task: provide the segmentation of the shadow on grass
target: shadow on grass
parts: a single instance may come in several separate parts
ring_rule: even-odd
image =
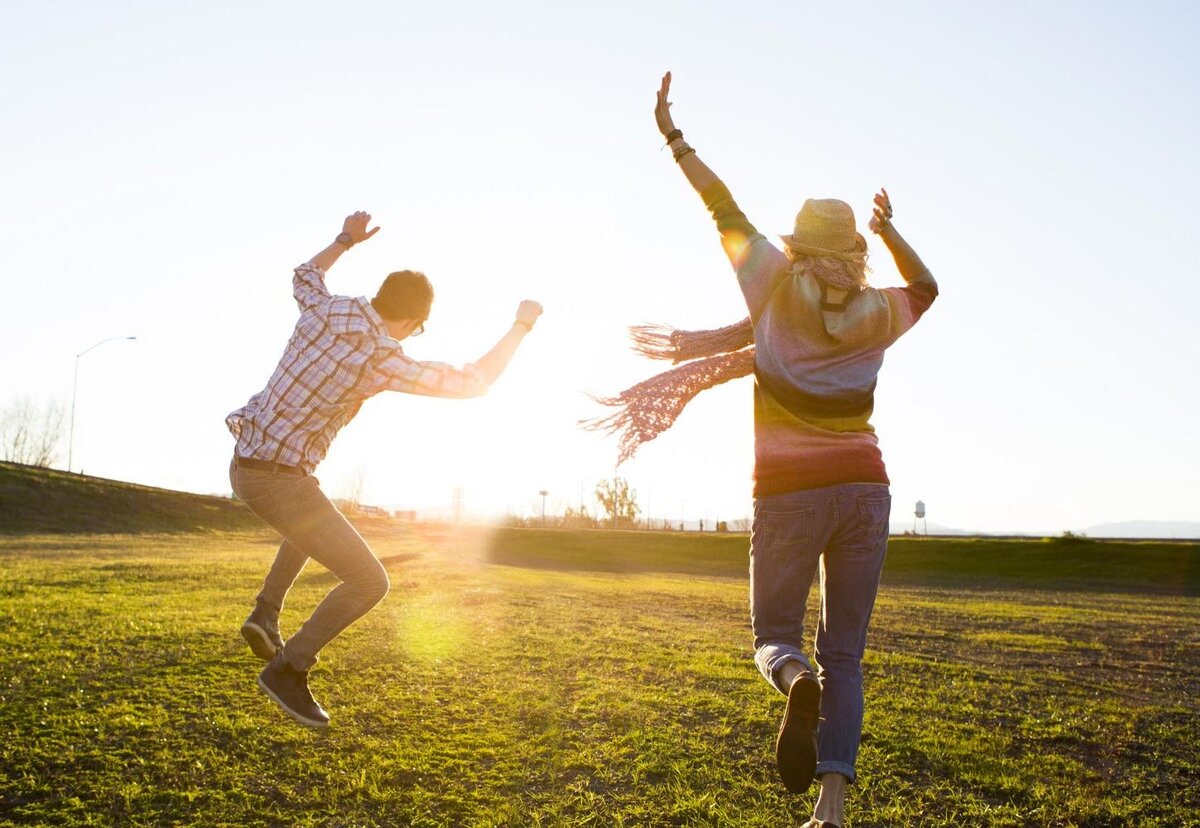
[[[891,539],[883,576],[886,585],[955,587],[965,589],[997,589],[1012,588],[1072,592],[1116,592],[1200,596],[1200,544],[1191,542],[1137,542],[1072,539],[900,538]],[[534,569],[620,573],[665,573],[747,579],[749,541],[747,535],[591,530],[515,529],[496,529],[484,545],[488,563]]]
[[[422,555],[415,553],[401,553],[378,558],[386,570],[391,571],[398,568],[402,564],[412,560],[419,559]],[[340,579],[330,571],[321,569],[310,574],[306,572],[302,580],[307,584],[317,585],[338,583]]]

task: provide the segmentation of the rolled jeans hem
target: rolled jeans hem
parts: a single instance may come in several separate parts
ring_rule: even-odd
[[[293,655],[294,647],[290,651],[286,643],[282,652],[282,658],[283,662],[295,670],[302,672],[307,672],[320,660],[316,653],[306,655],[302,654],[297,655]]]
[[[258,592],[255,598],[256,604],[262,605],[266,610],[274,615],[277,620],[282,611],[282,606],[267,596],[265,590]]]
[[[790,688],[782,687],[779,682],[779,669],[789,661],[796,661],[809,671],[815,672],[811,662],[804,652],[794,645],[781,642],[768,642],[758,648],[755,655],[755,662],[760,672],[771,685],[782,694],[787,695]]]
[[[839,761],[818,761],[816,767],[815,776],[819,778],[822,775],[828,773],[837,773],[846,777],[850,782],[854,782],[856,778],[855,767],[851,764]]]

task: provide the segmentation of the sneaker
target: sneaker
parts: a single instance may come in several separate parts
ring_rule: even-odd
[[[785,787],[792,793],[803,793],[810,785],[814,777],[817,759],[817,744],[816,733],[818,721],[821,689],[816,674],[804,671],[792,684],[789,692],[787,705],[778,734],[776,745],[776,760],[778,771]]]
[[[328,714],[316,701],[309,690],[306,671],[296,670],[285,662],[282,651],[268,663],[257,679],[258,686],[290,716],[298,722],[309,727],[324,728],[328,726],[329,720]]]
[[[241,626],[241,634],[247,642],[254,655],[261,659],[269,661],[283,648],[283,642],[279,631],[277,615],[261,602],[257,602],[254,610]]]

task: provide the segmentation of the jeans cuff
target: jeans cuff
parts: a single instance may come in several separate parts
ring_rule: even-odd
[[[295,647],[289,647],[290,641],[285,643],[282,658],[285,663],[294,669],[301,672],[307,672],[317,663],[319,659],[315,654],[307,657],[301,654],[296,653]]]
[[[818,761],[816,767],[815,776],[819,778],[822,774],[829,773],[837,773],[846,777],[849,782],[854,782],[856,778],[855,767],[851,764],[839,761]]]
[[[256,604],[260,605],[277,617],[281,614],[281,606],[276,603],[265,596],[265,591],[256,596]]]
[[[789,661],[795,661],[801,664],[807,671],[814,671],[810,659],[798,648],[791,644],[768,643],[758,648],[755,655],[755,660],[760,672],[774,688],[784,695],[788,695],[788,688],[783,688],[779,683],[779,669]]]

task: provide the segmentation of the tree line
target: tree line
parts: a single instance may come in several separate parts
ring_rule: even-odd
[[[11,462],[47,468],[59,458],[66,424],[66,411],[63,405],[56,403],[37,405],[26,396],[12,401],[0,413],[0,459]]]

